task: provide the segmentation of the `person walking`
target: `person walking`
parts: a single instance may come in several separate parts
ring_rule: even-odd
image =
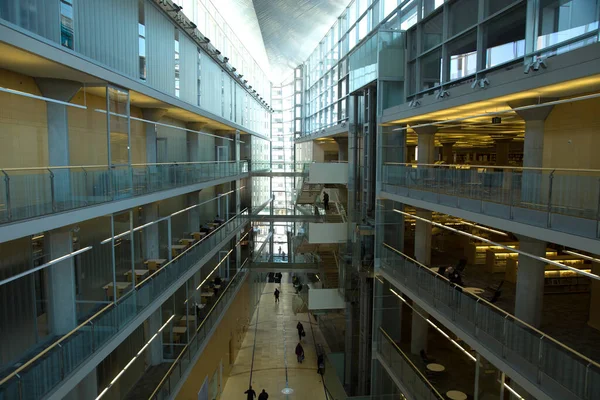
[[[256,392],[253,390],[251,385],[250,385],[248,390],[243,393],[247,394],[247,400],[254,400],[256,397]]]
[[[324,208],[325,210],[329,210],[329,196],[327,192],[324,192],[323,194],[323,198]]]
[[[275,302],[276,303],[278,303],[279,302],[279,298],[280,292],[277,287],[274,292]]]
[[[321,375],[325,374],[324,373],[325,367],[324,361],[324,357],[321,353],[318,357],[317,361],[317,365],[318,367],[317,372]]]
[[[304,358],[304,351],[302,345],[301,347],[301,343],[298,343],[297,347],[296,345],[295,354],[297,355],[297,359],[299,363],[303,363],[302,362]]]
[[[300,343],[301,341],[303,336],[305,336],[304,328],[300,321],[299,321],[296,327],[298,332],[299,338]]]
[[[264,388],[260,394],[259,393],[258,400],[267,400],[269,396],[267,392],[266,392]]]

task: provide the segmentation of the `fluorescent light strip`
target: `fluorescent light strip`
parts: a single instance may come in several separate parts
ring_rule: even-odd
[[[102,398],[106,393],[116,382],[123,374],[133,363],[136,359],[142,355],[144,350],[149,346],[152,341],[158,337],[158,336],[163,330],[172,320],[176,315],[172,315],[161,327],[148,341],[138,352],[126,365],[115,377],[110,383],[95,399],[98,400]]]
[[[216,266],[208,275],[199,285],[196,289],[197,290],[201,289],[200,288],[210,277],[219,267],[227,258],[232,252],[233,250],[232,248],[220,261]]]
[[[578,269],[543,257],[536,256],[514,248],[509,247],[475,235],[446,226],[442,224],[435,222],[413,215],[412,217],[424,222],[449,230],[453,232],[479,240],[485,243],[500,247],[506,250],[514,252],[534,259],[542,262],[556,266],[560,268],[570,270],[580,275],[586,276],[592,279],[600,280],[600,276],[587,272]],[[395,209],[394,210],[396,212],[407,216],[411,216],[408,213]]]
[[[10,277],[1,281],[0,282],[0,286],[11,282],[28,275],[32,273],[53,265],[66,260],[73,257],[92,249],[92,245],[84,248],[70,253],[59,257],[35,268],[28,270],[16,275]]]
[[[564,252],[568,254],[580,257],[586,260],[598,263],[600,263],[600,259],[596,258],[586,255],[569,250],[565,250]]]
[[[218,199],[224,196],[245,188],[245,185],[239,188],[219,195],[213,198],[186,208],[187,209],[180,210],[173,213],[168,216],[160,218],[142,225],[134,228],[133,231],[134,232],[138,231],[152,225],[168,219],[171,217],[200,206],[206,204],[210,202]],[[113,239],[118,239],[126,236],[131,233],[131,230],[127,230],[127,231],[106,239],[101,242],[101,244],[105,244],[109,242]]]
[[[512,394],[516,396],[520,399],[522,399],[524,398],[520,395],[513,389],[505,383],[503,383],[505,388],[507,388]]]
[[[413,307],[400,295],[392,289],[388,289],[401,300],[406,304],[415,312],[445,337],[461,351],[466,355],[474,362],[476,362],[476,358],[454,340],[430,320],[424,316]]]

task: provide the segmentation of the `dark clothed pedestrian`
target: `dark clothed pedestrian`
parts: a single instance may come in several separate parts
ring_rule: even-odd
[[[297,346],[296,345],[295,354],[297,355],[297,359],[299,363],[303,363],[302,362],[304,358],[304,351],[302,346],[299,342]]]
[[[277,287],[274,292],[275,302],[276,303],[278,303],[279,302],[279,298],[280,292]]]
[[[327,192],[324,192],[323,197],[324,208],[325,210],[329,210],[329,196]]]
[[[301,341],[303,336],[305,336],[303,324],[302,326],[301,322],[298,322],[297,326],[296,326],[298,333],[299,337],[299,341]]]
[[[256,397],[256,393],[252,388],[252,386],[249,386],[249,389],[243,393],[247,394],[247,400],[254,400]]]
[[[263,389],[261,393],[259,394],[258,399],[259,400],[267,400],[269,396],[267,392]]]

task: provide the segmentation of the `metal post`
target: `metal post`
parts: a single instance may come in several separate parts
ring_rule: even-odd
[[[55,196],[55,191],[54,174],[51,170],[50,168],[47,168],[50,174],[50,181],[51,195],[52,209],[55,213],[57,210]]]
[[[500,384],[500,394],[499,399],[504,399],[504,391],[505,377],[505,373],[503,372],[501,373]]]
[[[112,264],[113,286],[113,301],[115,304],[117,300],[116,277],[116,265],[115,246],[115,242],[114,238],[115,234],[114,229],[114,214],[111,214],[111,248]]]
[[[598,200],[597,213],[596,232],[596,237],[599,238],[600,238],[600,179],[599,177],[598,184]]]
[[[480,355],[477,351],[476,356],[476,366],[475,375],[474,396],[474,400],[478,400],[479,398],[479,385],[480,365]]]
[[[543,355],[542,357],[543,342],[544,336],[543,334],[540,338],[539,342],[538,353],[538,373],[537,380],[538,384],[541,384],[542,374],[542,363]]]
[[[554,170],[550,173],[549,178],[548,198],[547,211],[547,227],[550,228],[551,226],[551,221],[552,201],[553,177],[554,177],[555,170]]]
[[[135,256],[134,235],[133,216],[133,212],[131,209],[129,212],[129,219],[130,245],[131,268],[132,277],[131,275],[132,282],[131,291],[135,290],[136,283],[135,264]]]
[[[506,358],[506,354],[508,335],[508,326],[507,328],[508,321],[508,317],[509,315],[507,314],[504,319],[503,326],[503,337],[502,348],[502,352],[501,354],[503,358]]]
[[[168,260],[171,261],[172,259],[172,240],[171,236],[172,232],[171,221],[171,217],[170,215],[167,219],[168,230],[167,235],[168,233]]]
[[[84,168],[86,167],[81,167],[84,173],[84,177],[85,195],[85,199],[84,204],[87,206],[89,203],[88,198],[89,200],[88,181],[88,174],[86,169]]]
[[[7,216],[8,220],[11,220],[12,218],[11,200],[10,197],[10,178],[8,174],[3,170],[2,169],[3,176],[4,174],[5,187],[5,191]],[[600,214],[600,196],[599,198],[599,216]]]

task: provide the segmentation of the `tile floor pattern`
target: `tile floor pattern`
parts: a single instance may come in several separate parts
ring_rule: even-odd
[[[316,371],[316,352],[307,314],[295,314],[293,307],[296,303],[293,299],[296,295],[292,285],[288,283],[277,284],[267,283],[263,294],[232,370],[220,398],[225,399],[246,399],[244,392],[248,388],[250,376],[255,335],[255,328],[257,324],[254,366],[252,372],[252,387],[259,394],[264,388],[269,395],[269,400],[283,399],[288,400],[318,400],[325,399],[325,393],[320,377]],[[295,350],[298,340],[296,325],[299,320],[303,323],[306,333],[302,343],[306,359],[300,364],[296,361]],[[281,392],[286,386],[286,357],[287,359],[287,371],[289,387],[294,390],[293,394],[285,395]],[[275,287],[280,287],[280,303],[275,305],[273,293]],[[284,272],[282,282],[288,281]],[[318,329],[314,324],[312,329]]]

